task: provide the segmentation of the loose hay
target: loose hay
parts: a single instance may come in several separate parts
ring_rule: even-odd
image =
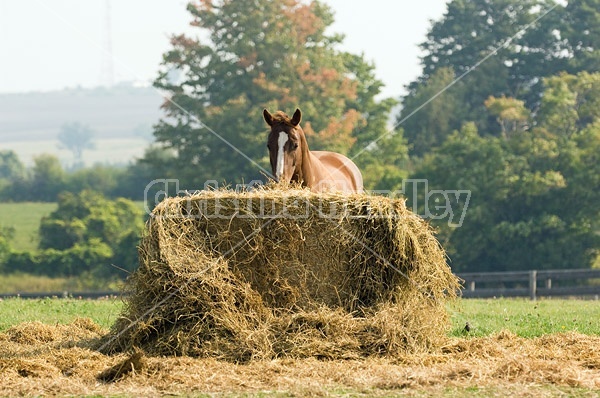
[[[37,323],[22,324],[0,334],[0,396],[183,396],[204,394],[265,395],[324,396],[335,395],[342,391],[347,395],[389,396],[399,394],[437,396],[456,390],[458,395],[464,395],[475,389],[484,395],[497,396],[596,396],[600,385],[600,336],[589,336],[573,332],[556,334],[528,339],[506,332],[486,337],[468,338],[450,338],[442,353],[405,354],[394,358],[371,357],[358,360],[321,361],[314,358],[266,360],[240,364],[208,358],[131,356],[126,354],[104,355],[93,349],[94,341],[107,333],[88,320],[79,320],[69,325],[44,325]],[[133,362],[133,370],[109,383],[97,381],[99,376]]]
[[[136,351],[126,359],[107,369],[100,373],[97,377],[98,380],[104,382],[113,382],[118,381],[122,379],[129,374],[133,372],[140,372],[146,366],[142,352]]]
[[[429,350],[440,345],[450,324],[444,303],[455,297],[459,284],[446,263],[445,254],[428,225],[404,206],[404,201],[363,195],[314,194],[307,190],[280,190],[266,189],[251,192],[211,191],[185,197],[169,198],[158,205],[154,211],[139,249],[140,266],[129,281],[131,293],[124,312],[102,346],[103,352],[121,352],[139,348],[153,355],[186,355],[242,361],[283,357],[356,358],[374,355],[383,356]]]

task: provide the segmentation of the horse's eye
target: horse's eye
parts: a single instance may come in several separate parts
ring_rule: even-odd
[[[292,150],[296,150],[298,148],[298,144],[294,142],[294,143],[291,144],[291,148]]]

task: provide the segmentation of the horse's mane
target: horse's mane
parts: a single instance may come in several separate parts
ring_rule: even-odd
[[[276,113],[272,115],[273,119],[273,123],[278,124],[285,124],[291,126],[293,126],[292,122],[290,117],[282,111],[277,111]]]

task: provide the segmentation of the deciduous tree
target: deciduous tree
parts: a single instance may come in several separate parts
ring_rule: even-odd
[[[26,174],[26,170],[25,167],[18,157],[16,153],[12,150],[0,150],[0,180],[5,179],[11,181],[24,178]]]
[[[428,179],[430,190],[448,190],[470,190],[471,194],[463,225],[458,228],[448,227],[447,219],[434,221],[440,229],[441,238],[445,243],[455,269],[463,271],[490,271],[556,268],[583,268],[591,266],[596,252],[600,247],[600,237],[597,230],[600,217],[600,160],[600,116],[584,112],[586,123],[582,123],[577,112],[559,112],[560,109],[574,110],[573,105],[571,88],[586,87],[598,76],[580,73],[578,76],[566,75],[548,80],[547,91],[542,98],[542,108],[552,106],[553,111],[540,112],[531,122],[538,127],[503,137],[483,136],[478,133],[474,123],[469,123],[449,137],[437,150],[427,156],[413,177]],[[522,109],[521,103],[506,98],[490,100],[489,111],[496,115],[508,110]],[[564,116],[571,115],[570,133],[565,135]],[[424,203],[424,192],[418,192],[419,203]],[[600,90],[595,95],[586,91],[587,98],[596,98]],[[563,88],[559,96],[556,92],[557,85]]]
[[[261,116],[262,108],[292,112],[297,106],[303,110],[303,126],[312,149],[325,149],[348,153],[366,141],[362,136],[375,137],[381,130],[381,120],[387,119],[391,105],[387,102],[380,106],[373,99],[382,85],[374,76],[373,66],[367,64],[363,58],[339,52],[336,47],[342,40],[342,36],[327,33],[327,28],[333,23],[333,14],[326,5],[318,1],[276,0],[195,1],[188,6],[198,33],[195,37],[181,35],[172,37],[172,49],[165,54],[161,72],[154,85],[168,93],[170,99],[164,103],[165,117],[154,131],[158,143],[175,151],[176,156],[167,168],[175,170],[187,188],[201,188],[206,180],[239,182],[261,177],[261,173],[270,173],[266,148],[266,129]]]
[[[88,126],[78,122],[74,122],[72,123],[67,123],[62,126],[58,135],[59,145],[60,147],[68,149],[73,153],[75,161],[74,165],[80,168],[83,164],[83,151],[87,149],[92,149],[96,146],[93,142],[93,130]]]
[[[43,251],[52,250],[56,251],[55,256],[64,255],[65,261],[70,260],[79,255],[86,256],[95,261],[82,262],[79,267],[70,265],[61,271],[70,274],[76,274],[96,268],[98,275],[106,276],[120,273],[110,265],[114,264],[123,269],[132,270],[137,266],[137,253],[136,246],[143,227],[143,214],[140,208],[131,201],[124,199],[109,200],[102,195],[93,191],[85,190],[77,194],[65,192],[59,195],[58,208],[47,217],[43,218],[40,227],[40,247]]]
[[[595,72],[600,68],[599,44],[600,20],[600,0],[569,1],[567,5],[551,0],[454,0],[449,2],[444,17],[433,23],[421,47],[424,52],[422,59],[423,73],[408,86],[408,93],[403,99],[403,109],[397,120],[402,120],[434,96],[444,91],[441,95],[404,123],[405,135],[415,155],[422,156],[427,150],[441,144],[445,138],[467,121],[474,121],[481,134],[501,135],[503,132],[496,116],[486,111],[484,104],[489,97],[500,98],[504,97],[522,101],[530,112],[535,113],[540,106],[544,80],[565,71],[574,74],[584,71]],[[453,107],[453,112],[447,112],[449,107]]]

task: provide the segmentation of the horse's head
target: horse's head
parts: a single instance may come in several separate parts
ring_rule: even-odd
[[[301,111],[297,108],[291,119],[284,113],[280,111],[272,115],[266,108],[263,112],[264,119],[271,129],[268,138],[267,146],[269,150],[271,167],[274,176],[280,181],[288,183],[293,179],[297,181],[301,174],[302,154],[301,148],[302,144],[301,139],[302,131],[299,125],[301,118]]]

